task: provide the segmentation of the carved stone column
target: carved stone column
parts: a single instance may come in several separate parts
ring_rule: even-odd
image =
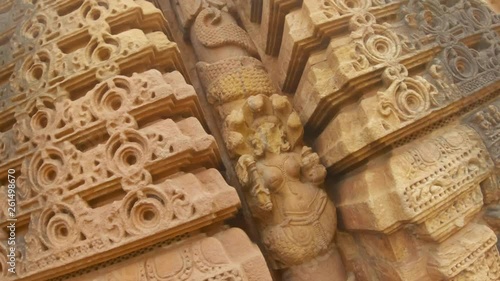
[[[257,222],[263,242],[270,254],[270,260],[274,269],[284,269],[283,280],[345,280],[346,276],[334,243],[336,224],[336,214],[335,207],[323,188],[326,171],[317,154],[303,144],[303,128],[298,115],[293,109],[287,97],[277,93],[260,61],[256,57],[255,47],[246,32],[240,28],[222,1],[188,1],[172,0],[178,19],[191,41],[199,60],[197,69],[208,99],[216,112],[226,145],[234,160],[235,168],[254,216]]]

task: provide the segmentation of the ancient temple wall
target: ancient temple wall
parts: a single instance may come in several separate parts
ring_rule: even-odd
[[[156,280],[170,276],[176,280],[206,280],[234,278],[241,280],[271,280],[263,255],[242,230],[225,228],[224,221],[237,213],[241,203],[236,190],[226,182],[218,144],[212,135],[194,88],[188,84],[190,77],[163,13],[148,1],[60,0],[23,1],[3,1],[0,7],[1,36],[0,45],[0,113],[0,215],[1,235],[0,280],[96,280],[89,272],[98,270],[98,280]],[[163,265],[175,262],[170,268]]]
[[[294,108],[304,126],[306,138],[328,171],[326,187],[337,208],[338,220],[337,240],[346,270],[360,280],[497,280],[500,263],[497,245],[498,237],[498,104],[500,79],[498,75],[499,17],[492,2],[487,5],[480,1],[305,1],[286,14],[279,52],[270,54],[259,53],[266,68],[273,71],[273,83],[289,94]],[[259,38],[255,31],[262,27],[263,23],[252,22],[250,16],[241,10],[239,16],[252,37]],[[272,12],[271,6],[263,6],[262,15]]]
[[[0,3],[0,280],[275,280],[420,281],[500,281],[499,233],[500,229],[500,16],[497,2],[485,0],[154,0],[10,0]]]

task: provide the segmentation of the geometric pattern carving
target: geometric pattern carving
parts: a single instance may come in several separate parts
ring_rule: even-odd
[[[142,246],[140,242],[146,237],[151,241],[157,241],[226,218],[235,212],[240,203],[235,190],[226,184],[216,168],[221,165],[214,138],[206,134],[202,125],[195,116],[201,119],[201,111],[193,88],[185,83],[183,78],[177,71],[163,75],[155,69],[131,77],[116,76],[103,81],[81,98],[74,100],[61,98],[54,100],[47,97],[32,98],[23,110],[27,113],[18,115],[19,132],[23,132],[24,142],[10,141],[14,146],[6,148],[4,170],[19,163],[18,199],[18,226],[30,223],[21,249],[23,269],[17,272],[20,278],[46,278],[64,273],[68,268],[77,269],[82,265],[81,260],[92,258],[97,261],[117,256],[125,248],[132,250]],[[2,209],[1,224],[5,226],[7,218]],[[6,200],[6,189],[2,188],[1,197]]]
[[[462,126],[457,126],[444,129],[415,143],[395,149],[391,156],[384,157],[370,164],[365,171],[353,175],[338,185],[337,207],[342,215],[344,226],[350,230],[373,230],[385,233],[391,233],[409,222],[418,224],[425,223],[421,227],[425,234],[431,239],[441,240],[458,229],[451,224],[454,216],[458,218],[466,218],[468,213],[477,208],[477,204],[483,205],[481,199],[468,200],[464,201],[463,197],[472,197],[471,193],[478,193],[479,183],[488,177],[493,167],[492,163],[479,137],[469,128]],[[450,216],[443,220],[436,220],[435,216],[446,211]],[[378,208],[379,204],[385,204],[386,208]],[[466,202],[468,206],[458,207]]]
[[[496,61],[495,49],[499,46],[500,39],[496,32],[487,32],[482,34],[476,46],[470,48],[461,43],[451,43],[429,62],[423,71],[410,75],[408,70],[403,64],[394,64],[384,68],[381,77],[384,84],[380,88],[368,89],[356,104],[346,104],[345,100],[352,97],[338,96],[337,102],[331,99],[331,114],[325,113],[324,103],[318,103],[317,113],[326,118],[334,113],[338,114],[323,129],[319,135],[315,145],[326,166],[337,171],[346,169],[355,163],[370,156],[390,144],[424,127],[430,122],[435,122],[465,108],[474,101],[489,96],[497,96],[494,90],[500,79],[498,72],[500,65]],[[303,119],[309,110],[306,105],[301,104]],[[371,61],[370,56],[365,56],[366,61]],[[353,118],[361,122],[352,123]],[[316,123],[315,127],[319,128],[323,126]],[[334,109],[343,106],[340,110]]]
[[[497,171],[500,171],[500,98],[486,104],[477,110],[472,112],[463,118],[463,122],[475,129],[482,138],[497,168]]]
[[[259,250],[240,229],[223,230],[222,221],[234,215],[241,204],[236,190],[227,184],[219,169],[223,165],[215,139],[210,135],[194,88],[187,84],[188,74],[163,13],[147,0],[67,0],[9,1],[0,3],[0,207],[0,237],[4,237],[12,215],[7,207],[12,187],[12,173],[16,178],[16,249],[4,239],[0,242],[0,276],[6,280],[47,280],[51,278],[63,279],[108,264],[110,260],[126,259],[176,237],[192,237],[177,245],[156,251],[147,257],[134,258],[130,263],[104,269],[102,275],[97,277],[82,276],[76,280],[125,280],[188,279],[207,280],[224,279],[253,280],[270,280],[270,276]],[[208,45],[224,44],[228,40],[238,46],[242,44],[255,54],[253,44],[234,23],[225,27],[241,36],[234,41],[226,37],[214,38],[211,33],[204,34]],[[16,273],[8,272],[7,252],[14,252],[16,259]]]
[[[314,0],[305,0],[301,9],[289,13],[286,17],[282,43],[278,58],[279,72],[279,82],[283,90],[287,92],[294,92],[297,86],[305,66],[307,60],[313,51],[320,49],[323,41],[328,39],[335,40],[342,40],[343,31],[349,26],[350,18],[368,11],[378,18],[384,18],[395,13],[399,10],[402,1],[392,0],[387,1],[373,0],[341,1],[328,0],[324,1]]]
[[[124,263],[120,263],[111,270],[107,269],[97,271],[78,277],[68,279],[72,281],[81,281],[92,280],[105,281],[168,280],[260,280],[264,281],[271,280],[270,276],[262,273],[261,269],[266,267],[265,262],[257,248],[240,229],[232,228],[218,233],[211,238],[201,234],[157,250],[153,253],[130,260]]]
[[[430,258],[428,262],[428,267],[430,275],[437,280],[443,279],[456,281],[469,280],[498,280],[500,277],[500,256],[496,246],[497,238],[493,231],[484,225],[470,224],[454,236],[445,242],[430,250]]]

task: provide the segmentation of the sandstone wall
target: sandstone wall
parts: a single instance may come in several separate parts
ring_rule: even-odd
[[[328,171],[326,188],[337,209],[339,228],[336,239],[346,270],[353,273],[357,280],[499,280],[500,261],[497,245],[498,226],[499,126],[500,16],[490,9],[496,6],[494,1],[487,6],[482,1],[377,1],[373,0],[337,1],[303,0],[289,10],[277,8],[282,1],[270,1],[261,7],[253,2],[250,9],[237,9],[243,24],[254,40],[265,67],[270,70],[273,82],[288,94],[305,129],[305,137]],[[283,25],[278,45],[260,31],[269,27],[266,17],[281,13],[287,16],[276,16],[274,27]],[[249,12],[262,8],[262,20],[257,22]],[[267,47],[271,45],[281,47],[271,53]],[[235,1],[240,6],[246,1]]]
[[[0,12],[0,121],[0,217],[1,233],[0,280],[154,280],[219,280],[231,278],[241,280],[270,280],[270,275],[261,252],[241,230],[224,228],[223,221],[237,213],[241,203],[236,190],[227,184],[223,176],[224,167],[215,138],[206,132],[211,128],[207,123],[194,88],[188,84],[190,78],[163,14],[150,2],[139,0],[37,0],[2,1]],[[6,240],[11,234],[6,226],[15,223],[15,273],[9,272],[12,247]],[[13,197],[16,203],[15,210],[9,209]],[[16,195],[8,191],[14,188],[14,178]]]

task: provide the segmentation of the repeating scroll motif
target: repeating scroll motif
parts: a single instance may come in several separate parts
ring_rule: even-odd
[[[210,236],[198,234],[156,249],[152,252],[140,258],[132,258],[125,264],[121,264],[112,270],[106,269],[100,269],[96,272],[88,273],[82,276],[70,278],[69,280],[74,281],[96,280],[101,281],[130,281],[177,280],[201,280],[205,281],[214,280],[271,280],[269,275],[261,274],[260,270],[266,266],[265,262],[256,246],[255,247],[241,229],[232,228],[225,230],[221,229],[216,235]]]
[[[46,96],[33,98],[19,109],[17,127],[22,134],[5,149],[9,151],[24,151],[25,156],[20,165],[18,215],[31,217],[22,249],[22,269],[17,273],[20,279],[38,273],[41,277],[59,272],[61,267],[97,255],[112,257],[115,250],[150,236],[166,238],[172,232],[185,231],[194,225],[206,225],[215,220],[222,220],[236,211],[239,201],[234,189],[227,185],[216,168],[220,165],[215,139],[205,132],[200,108],[193,88],[187,85],[179,71],[162,75],[156,69],[130,77],[116,76],[103,81],[82,97],[74,100],[61,95],[57,100]],[[190,172],[191,165],[205,168]],[[0,218],[5,223],[6,216],[2,211]],[[0,196],[6,199],[3,188]]]

